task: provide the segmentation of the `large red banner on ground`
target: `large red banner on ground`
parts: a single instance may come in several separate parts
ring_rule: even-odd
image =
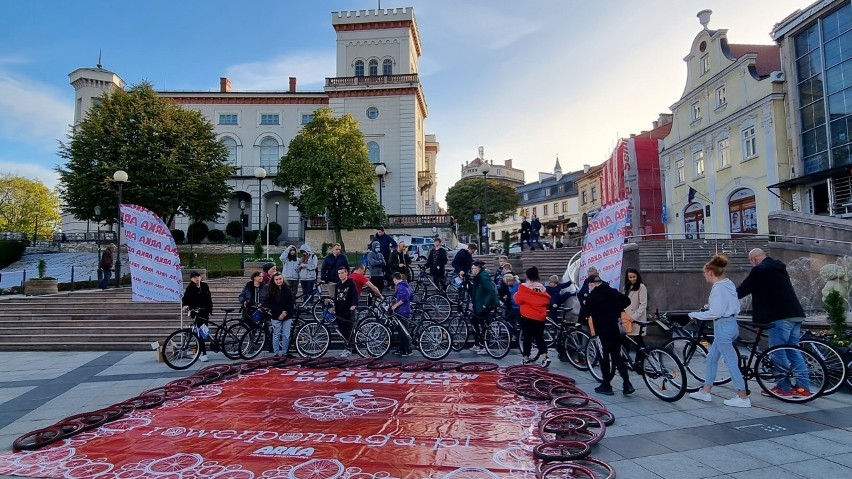
[[[146,411],[136,411],[123,418],[38,451],[0,454],[0,473],[35,477],[96,478],[243,479],[355,479],[402,478],[459,479],[534,478],[531,447],[540,442],[533,432],[542,408],[548,406],[526,400],[495,385],[500,373],[406,372],[396,370],[264,368],[221,382],[194,388],[191,394]]]

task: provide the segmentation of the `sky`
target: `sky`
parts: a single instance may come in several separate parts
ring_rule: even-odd
[[[80,67],[94,67],[101,50],[103,67],[120,75],[129,85],[150,80],[155,89],[217,91],[220,76],[231,78],[233,90],[287,90],[288,77],[297,76],[299,90],[321,91],[326,77],[335,76],[335,33],[330,23],[333,11],[413,6],[421,38],[420,78],[428,107],[427,133],[436,135],[441,147],[437,162],[439,203],[460,176],[461,165],[476,158],[478,146],[484,146],[485,158],[501,164],[510,157],[532,182],[540,171],[551,172],[558,154],[564,173],[606,161],[618,138],[650,129],[653,121],[681,97],[686,79],[685,57],[701,27],[695,14],[702,9],[713,9],[710,29],[726,29],[730,43],[771,44],[770,32],[774,24],[812,0],[381,0],[149,0],[140,2],[43,0],[5,3],[0,29],[0,174],[9,173],[41,180],[51,187],[57,184],[58,142],[66,139],[73,117],[74,93],[66,75]]]

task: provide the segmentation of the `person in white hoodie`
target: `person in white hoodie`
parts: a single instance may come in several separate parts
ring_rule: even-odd
[[[726,406],[747,408],[752,406],[746,391],[744,379],[739,369],[738,358],[732,342],[740,335],[736,317],[740,310],[740,304],[734,283],[724,275],[728,260],[726,256],[714,255],[712,259],[703,266],[703,273],[706,281],[712,285],[707,311],[689,313],[690,318],[703,321],[714,320],[714,340],[706,356],[707,365],[704,386],[699,390],[690,394],[690,398],[708,402],[713,401],[710,392],[716,377],[717,365],[720,357],[724,360],[731,374],[732,381],[737,390],[737,396],[723,401]]]
[[[313,293],[317,277],[317,273],[318,259],[307,244],[303,244],[299,249],[300,253],[300,258],[298,267],[299,281],[300,281],[304,297],[308,297]]]

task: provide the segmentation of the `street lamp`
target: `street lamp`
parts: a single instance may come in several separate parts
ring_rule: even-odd
[[[100,230],[101,210],[100,206],[95,206],[93,211],[97,222],[97,230],[96,243],[98,262],[97,273],[99,283],[102,279],[102,271],[100,267],[101,254],[100,245],[99,247]]]
[[[257,167],[254,172],[254,176],[258,179],[259,190],[258,191],[258,230],[259,232],[262,228],[262,181],[266,176],[267,173],[265,169],[261,167]]]
[[[279,201],[275,201],[275,223],[280,225],[279,220],[278,212],[279,204],[280,204]]]
[[[122,202],[123,188],[123,184],[128,181],[128,174],[122,170],[117,170],[113,176],[113,180],[118,186],[118,209],[117,232],[117,244],[115,268],[116,274],[116,286],[120,288],[121,280],[121,257],[120,252],[122,219],[120,209]]]
[[[383,201],[382,197],[383,189],[383,180],[385,176],[388,172],[386,166],[382,163],[380,163],[375,166],[374,172],[380,181],[379,188],[379,199],[380,205],[384,213]]]
[[[483,254],[490,254],[489,243],[488,224],[487,219],[488,212],[487,193],[488,190],[487,185],[487,176],[490,171],[490,164],[487,162],[483,162],[481,168],[484,178],[484,185],[483,192],[484,202],[483,231],[484,235],[483,250]]]
[[[239,207],[241,211],[240,219],[241,231],[241,263],[244,259],[244,226],[245,228],[244,219],[245,215],[244,213],[246,206],[245,200],[241,199],[239,202]]]
[[[34,247],[37,240],[38,220],[39,220],[40,212],[35,210],[34,214],[35,218],[35,224],[33,240],[33,245]]]

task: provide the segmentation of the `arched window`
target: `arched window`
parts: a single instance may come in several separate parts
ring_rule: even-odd
[[[383,62],[383,75],[392,75],[392,71],[393,61],[390,59],[385,59]]]
[[[373,163],[380,163],[380,151],[378,143],[373,141],[369,141],[366,145],[368,150],[369,161]]]
[[[226,147],[228,152],[227,160],[230,165],[237,167],[239,167],[237,153],[237,143],[233,138],[229,137],[224,137],[222,141]]]
[[[728,213],[729,227],[732,237],[739,237],[745,234],[756,234],[758,231],[755,196],[753,191],[748,188],[742,188],[737,190],[733,193],[728,201]]]
[[[699,239],[704,237],[704,209],[703,205],[697,202],[693,202],[687,206],[684,210],[683,216],[685,236],[686,239]]]
[[[378,74],[378,61],[375,59],[369,61],[369,75],[372,76],[377,76]]]
[[[364,75],[364,64],[363,60],[356,60],[355,63],[355,76],[358,77],[363,77]]]
[[[260,166],[270,172],[277,168],[279,161],[279,145],[276,139],[269,137],[265,137],[260,144]]]

